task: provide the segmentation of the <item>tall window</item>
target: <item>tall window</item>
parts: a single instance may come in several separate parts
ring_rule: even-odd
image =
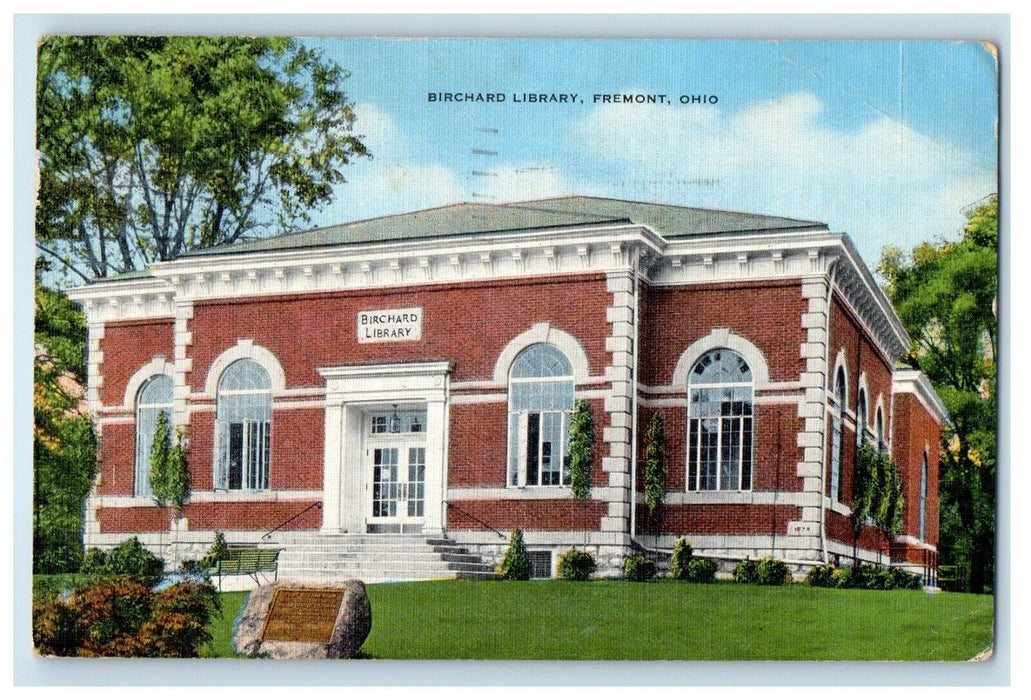
[[[925,542],[926,532],[926,517],[927,495],[928,469],[928,463],[927,452],[924,451],[921,473],[919,510],[919,539]]]
[[[513,361],[509,383],[509,439],[508,486],[561,486],[570,484],[570,458],[568,446],[568,430],[574,402],[574,386],[572,366],[564,354],[551,344],[538,343],[525,348]]]
[[[752,400],[753,396],[752,373],[744,359],[732,351],[723,348],[709,351],[696,362],[689,376],[688,383],[689,395],[688,490],[747,490],[751,488],[753,415]]]
[[[841,501],[840,484],[840,477],[842,453],[842,425],[846,402],[846,379],[843,367],[838,367],[835,383],[835,393],[837,405],[837,409],[832,418],[831,472],[829,496],[839,502]]]
[[[244,489],[256,490],[267,489],[269,485],[269,458],[271,413],[272,405],[270,376],[260,364],[244,358],[232,363],[224,372],[219,381],[216,405],[216,419],[218,458],[215,487],[219,489],[237,490]]]
[[[856,422],[856,443],[857,449],[866,439],[866,415],[867,411],[866,406],[866,397],[864,389],[860,389],[858,396]]]
[[[878,407],[876,419],[876,448],[878,452],[885,452],[887,448],[884,437],[884,426],[883,413],[880,407]]]
[[[172,378],[163,374],[154,376],[145,382],[138,392],[136,402],[136,422],[134,485],[134,496],[150,496],[152,492],[149,485],[150,459],[159,414],[163,412],[170,421],[171,416],[172,400]]]

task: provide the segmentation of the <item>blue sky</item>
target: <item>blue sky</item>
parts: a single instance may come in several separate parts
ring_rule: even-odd
[[[462,201],[502,202],[570,193],[749,211],[817,220],[850,234],[872,268],[885,244],[909,248],[921,241],[956,237],[963,222],[963,207],[997,190],[997,79],[995,58],[979,44],[947,42],[720,41],[449,39],[309,39],[352,74],[344,85],[357,109],[356,132],[363,135],[375,158],[348,167],[334,204],[318,214],[317,224],[329,224]],[[504,92],[502,104],[428,102],[430,92]],[[672,104],[594,104],[594,93],[666,94]],[[577,94],[582,102],[567,104],[514,103],[512,94],[525,92]],[[716,103],[679,105],[679,95],[716,96]]]

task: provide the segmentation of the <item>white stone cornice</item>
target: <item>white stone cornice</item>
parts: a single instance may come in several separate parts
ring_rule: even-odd
[[[899,368],[894,371],[892,390],[894,394],[905,393],[914,394],[927,411],[941,424],[949,422],[949,416],[946,406],[936,392],[926,376],[917,370],[909,368]]]

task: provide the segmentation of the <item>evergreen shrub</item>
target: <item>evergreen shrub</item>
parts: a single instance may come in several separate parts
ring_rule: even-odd
[[[671,577],[678,580],[687,580],[689,573],[688,568],[693,556],[693,549],[691,544],[685,538],[678,538],[675,543],[671,561]]]
[[[561,579],[579,581],[586,581],[596,569],[595,559],[588,552],[572,548],[560,556],[558,567],[558,574]]]
[[[761,585],[781,585],[791,582],[792,578],[789,567],[783,562],[778,559],[771,557],[766,557],[759,562],[756,568],[756,573],[757,583]]]
[[[656,575],[656,562],[645,556],[638,554],[626,559],[624,563],[624,578],[629,581],[640,582],[650,581]]]
[[[718,566],[714,560],[700,557],[690,559],[687,566],[686,580],[695,583],[710,583],[714,581]]]
[[[528,580],[530,573],[529,559],[523,539],[523,532],[517,528],[511,535],[509,547],[497,569],[497,578],[508,580]]]

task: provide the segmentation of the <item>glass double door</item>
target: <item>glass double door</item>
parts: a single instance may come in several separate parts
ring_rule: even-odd
[[[423,522],[425,506],[426,449],[424,445],[401,444],[386,446],[375,446],[370,448],[372,475],[371,487],[372,505],[371,517],[374,523],[418,524]]]

